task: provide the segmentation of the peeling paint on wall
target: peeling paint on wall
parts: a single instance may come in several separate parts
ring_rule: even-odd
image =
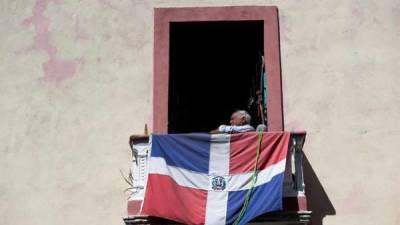
[[[44,13],[46,10],[50,1],[51,0],[37,0],[32,10],[32,16],[24,20],[23,24],[27,26],[33,26],[35,31],[35,35],[33,43],[27,48],[22,51],[18,51],[17,53],[23,53],[27,54],[33,51],[44,51],[48,55],[49,59],[42,64],[43,76],[42,80],[48,82],[54,82],[58,83],[68,78],[72,77],[76,74],[77,70],[77,62],[81,62],[83,59],[66,60],[60,59],[57,55],[57,47],[50,43],[50,34],[49,27],[50,19],[44,16]],[[82,33],[78,33],[81,35],[78,37],[82,38]],[[83,63],[79,64],[83,66]]]

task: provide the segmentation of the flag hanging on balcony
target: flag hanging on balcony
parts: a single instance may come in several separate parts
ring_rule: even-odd
[[[260,135],[254,132],[235,134],[175,134],[153,135],[151,152],[149,162],[149,172],[144,200],[142,208],[142,214],[160,217],[191,225],[198,224],[216,225],[227,224],[245,224],[255,217],[265,213],[282,209],[282,197],[284,173],[290,133],[282,132],[264,133]]]

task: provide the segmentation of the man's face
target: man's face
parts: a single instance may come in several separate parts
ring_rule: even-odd
[[[237,113],[233,113],[231,116],[230,123],[233,126],[238,126],[243,125],[245,124],[245,120],[244,116],[241,116],[241,115]]]

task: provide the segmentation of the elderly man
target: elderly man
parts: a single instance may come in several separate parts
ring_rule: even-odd
[[[251,119],[251,117],[248,112],[247,112],[243,110],[236,110],[231,116],[230,122],[230,126],[228,125],[220,125],[219,128],[218,128],[214,130],[210,132],[212,133],[237,133],[253,131],[256,130],[250,125]]]

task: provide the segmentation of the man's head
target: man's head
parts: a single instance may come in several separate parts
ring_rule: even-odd
[[[250,124],[251,118],[251,116],[246,111],[242,110],[237,110],[231,115],[230,124],[233,126],[240,126]]]

